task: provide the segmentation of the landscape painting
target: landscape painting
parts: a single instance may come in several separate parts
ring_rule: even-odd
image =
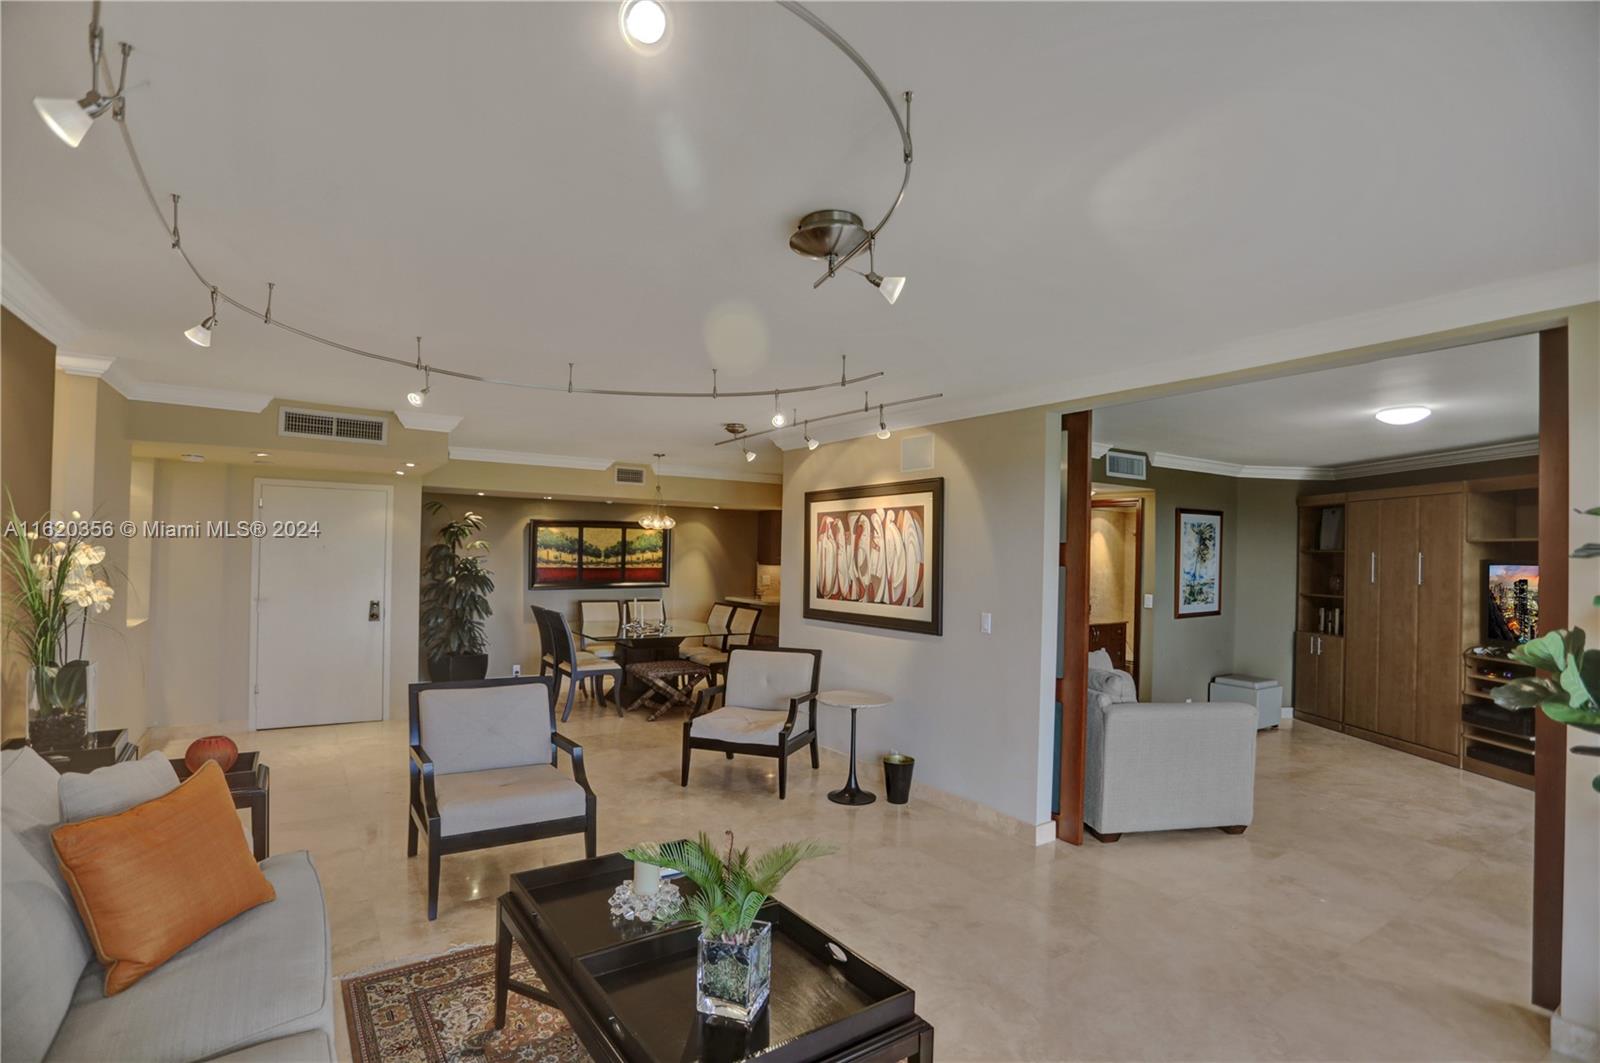
[[[669,585],[671,531],[647,530],[629,522],[607,521],[581,522],[533,521],[529,522],[529,588],[664,586]]]
[[[1222,561],[1222,530],[1223,514],[1218,511],[1181,509],[1176,511],[1175,588],[1175,617],[1179,619],[1221,615]]]
[[[627,528],[625,532],[624,577],[627,581],[637,583],[664,583],[666,578],[665,531],[640,528]]]
[[[942,634],[942,519],[943,479],[935,479],[807,492],[806,501],[805,617],[815,619],[938,635]]]

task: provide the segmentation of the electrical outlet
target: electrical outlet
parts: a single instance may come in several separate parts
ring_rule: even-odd
[[[522,666],[519,664],[513,664],[511,667],[511,677],[520,677],[522,674]]]
[[[992,613],[983,611],[980,615],[980,632],[986,635],[992,634]]]
[[[1143,597],[1143,607],[1146,609],[1154,609],[1154,597],[1153,593],[1146,593]]]

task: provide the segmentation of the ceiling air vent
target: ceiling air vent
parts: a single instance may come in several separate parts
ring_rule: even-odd
[[[386,442],[386,418],[330,413],[284,407],[280,409],[279,435],[305,437],[377,444],[381,445]]]
[[[1145,455],[1111,450],[1105,454],[1106,476],[1124,479],[1143,480],[1147,478],[1147,459]]]
[[[641,467],[619,466],[614,468],[614,480],[615,484],[632,485],[643,485],[646,481],[646,470]]]

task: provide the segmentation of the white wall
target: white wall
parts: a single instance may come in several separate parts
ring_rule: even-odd
[[[896,698],[893,707],[860,713],[860,758],[869,787],[879,788],[877,757],[893,748],[917,757],[915,779],[1032,825],[1049,821],[1049,740],[1053,725],[1053,651],[1046,657],[1045,617],[1054,615],[1058,486],[1050,475],[1059,467],[1060,416],[1032,410],[948,423],[925,429],[934,436],[935,469],[902,474],[899,440],[858,439],[785,454],[782,631],[784,645],[823,649],[822,684],[882,690]],[[945,478],[943,637],[804,619],[804,496],[807,491],[937,476]],[[848,713],[821,707],[821,743],[837,750],[848,749]],[[979,633],[979,613],[993,613],[993,635]]]

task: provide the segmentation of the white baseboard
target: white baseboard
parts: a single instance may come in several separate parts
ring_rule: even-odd
[[[1550,1039],[1552,1052],[1586,1063],[1600,1063],[1600,1032],[1564,1019],[1558,1011],[1551,1016]]]
[[[1293,706],[1284,706],[1281,711],[1281,718],[1286,719],[1293,719]]]
[[[1056,839],[1056,826],[1054,821],[1050,820],[1036,825],[1034,843],[1036,847],[1044,846],[1054,843]]]

